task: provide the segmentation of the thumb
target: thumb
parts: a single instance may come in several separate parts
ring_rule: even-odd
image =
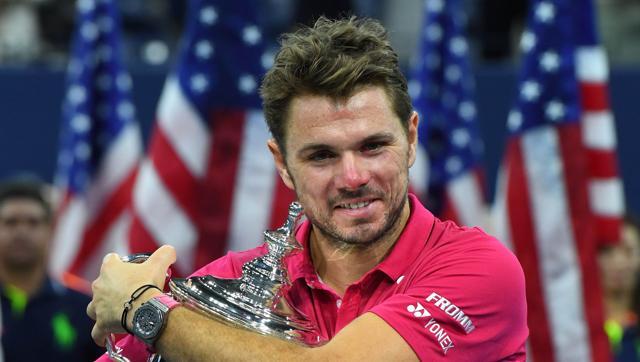
[[[165,270],[176,261],[176,252],[174,247],[170,245],[163,245],[154,252],[145,263],[155,264],[154,265]]]

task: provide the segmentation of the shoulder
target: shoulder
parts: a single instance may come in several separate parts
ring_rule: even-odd
[[[240,252],[230,251],[225,255],[215,260],[196,271],[190,276],[197,276],[212,275],[225,278],[236,278],[241,276],[242,270],[242,266],[247,262],[255,258],[266,254],[268,250],[266,244],[263,244],[255,248]]]

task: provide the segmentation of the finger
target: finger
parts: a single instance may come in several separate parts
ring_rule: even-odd
[[[164,245],[159,248],[151,255],[147,261],[147,263],[153,264],[158,266],[165,270],[176,261],[176,252],[174,247],[170,245]]]
[[[96,320],[96,316],[95,307],[93,301],[91,301],[88,305],[86,311],[87,315],[93,320]]]
[[[93,339],[96,344],[102,347],[104,347],[105,346],[107,333],[100,328],[99,328],[97,323],[96,323],[93,328],[91,332],[92,339]]]
[[[106,254],[103,259],[103,264],[114,261],[115,260],[121,260],[119,255],[117,253],[113,252]]]

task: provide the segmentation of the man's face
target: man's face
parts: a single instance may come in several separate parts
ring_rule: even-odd
[[[0,206],[0,258],[5,268],[13,270],[28,270],[45,261],[50,233],[50,224],[42,205],[36,201],[26,198],[6,199]]]
[[[286,143],[286,159],[272,140],[269,145],[284,181],[289,187],[294,188],[307,216],[322,236],[339,243],[366,245],[373,243],[399,231],[409,214],[409,207],[406,201],[408,182],[408,170],[415,158],[418,119],[415,113],[411,117],[408,132],[404,131],[399,119],[393,111],[386,93],[381,87],[366,87],[349,98],[340,102],[327,97],[310,95],[294,98],[290,104]]]
[[[598,258],[603,287],[606,292],[613,293],[631,293],[636,283],[638,273],[640,270],[640,236],[637,231],[631,225],[625,224],[621,232],[622,239],[619,244],[607,248],[599,252]]]

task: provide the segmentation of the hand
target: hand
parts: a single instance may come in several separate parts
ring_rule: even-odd
[[[165,245],[156,250],[144,263],[136,264],[123,262],[118,254],[114,253],[108,254],[104,257],[99,276],[92,284],[93,298],[87,308],[87,314],[96,322],[91,333],[94,340],[99,346],[104,346],[106,337],[110,333],[124,333],[120,322],[125,303],[131,298],[131,294],[139,287],[145,284],[153,284],[162,289],[165,283],[166,272],[170,265],[174,263],[176,259],[175,249],[171,246]],[[143,298],[149,298],[153,295],[149,292],[143,295],[129,312],[128,319],[131,320],[136,307],[143,303]]]

